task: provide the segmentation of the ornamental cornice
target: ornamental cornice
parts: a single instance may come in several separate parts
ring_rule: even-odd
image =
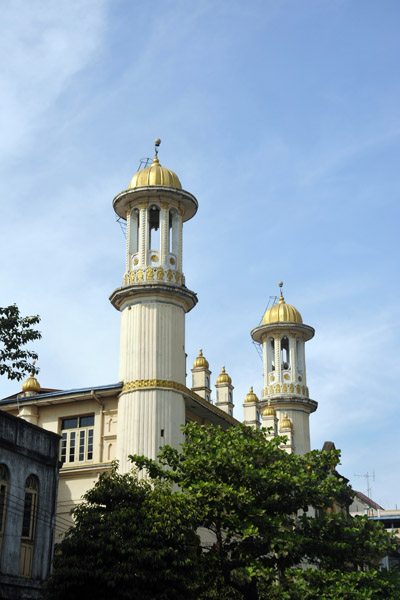
[[[292,322],[275,322],[277,323],[263,324],[255,328],[251,332],[251,336],[253,340],[259,343],[263,342],[264,338],[270,335],[279,336],[283,334],[291,334],[296,335],[301,334],[304,341],[308,341],[314,337],[315,331],[313,327],[303,324]]]
[[[176,285],[169,285],[165,282],[152,280],[147,282],[131,284],[116,289],[109,297],[110,301],[115,308],[120,311],[124,309],[124,305],[127,306],[133,301],[154,301],[154,299],[161,301],[164,299],[168,302],[173,302],[182,308],[187,313],[198,303],[197,295],[192,291],[186,288]]]
[[[300,406],[306,410],[309,414],[316,411],[318,406],[318,402],[309,398],[301,398],[297,396],[292,396],[288,395],[282,396],[272,395],[274,396],[264,397],[260,403],[261,410],[268,405],[268,400],[271,400],[271,405],[276,409],[280,410],[284,408],[289,409],[289,405],[296,407]]]
[[[160,202],[169,202],[173,201],[178,202],[182,212],[183,221],[187,221],[196,214],[198,207],[197,199],[190,193],[184,190],[176,188],[164,186],[143,186],[135,188],[128,189],[121,192],[113,199],[113,207],[118,216],[125,219],[129,208],[136,207],[143,203],[153,203],[156,199]]]

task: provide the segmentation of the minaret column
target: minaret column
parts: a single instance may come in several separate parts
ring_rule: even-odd
[[[198,204],[195,197],[183,189],[177,175],[172,171],[160,165],[157,155],[157,148],[160,142],[156,139],[156,155],[151,165],[139,170],[132,179],[128,188],[114,198],[113,207],[118,216],[123,219],[131,217],[130,236],[133,232],[132,214],[136,217],[136,240],[139,238],[129,277],[124,277],[123,285],[111,294],[110,299],[113,305],[121,314],[121,334],[119,379],[123,385],[118,401],[117,447],[116,454],[121,472],[127,472],[133,467],[127,457],[131,454],[137,454],[156,459],[161,446],[168,444],[177,449],[183,442],[182,427],[185,423],[186,366],[185,341],[185,316],[197,303],[196,294],[183,285],[181,273],[172,274],[178,264],[182,270],[182,225],[196,214]],[[176,247],[176,262],[170,260],[169,211],[176,216],[173,239]],[[171,264],[164,279],[160,265]],[[150,248],[151,234],[154,234],[154,248]],[[151,257],[154,264],[157,258],[158,268],[151,264]],[[137,226],[137,217],[139,222],[139,236]],[[130,258],[133,252],[129,249]]]
[[[281,292],[278,303],[273,305],[266,310],[260,325],[253,329],[251,333],[253,340],[262,345],[264,354],[264,384],[268,383],[265,394],[261,398],[260,409],[264,408],[266,403],[270,400],[284,433],[290,438],[285,449],[302,455],[310,450],[309,415],[317,409],[317,402],[309,398],[305,380],[305,369],[304,348],[305,342],[311,339],[315,333],[313,328],[303,323],[302,316],[295,307],[286,303]],[[294,431],[297,439],[294,446]],[[271,343],[273,338],[273,348]]]

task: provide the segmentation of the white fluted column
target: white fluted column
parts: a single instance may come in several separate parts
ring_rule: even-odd
[[[139,251],[139,263],[142,268],[147,264],[148,237],[147,214],[147,203],[140,204],[140,212],[139,216],[140,222],[140,228]]]
[[[160,220],[160,264],[165,267],[168,263],[169,247],[169,207],[168,203],[161,203]]]

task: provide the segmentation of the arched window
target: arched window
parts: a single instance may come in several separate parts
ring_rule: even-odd
[[[206,376],[206,388],[209,388],[210,386],[210,381],[208,376]]]
[[[229,402],[232,403],[233,401],[232,392],[229,392]]]
[[[39,484],[37,479],[34,475],[30,475],[26,480],[25,489],[25,494],[22,525],[19,575],[27,578],[31,577],[33,560],[35,531],[36,529],[36,522],[38,499]]]
[[[2,543],[4,533],[7,502],[8,485],[9,481],[9,475],[8,470],[6,466],[0,463],[0,557],[1,559]]]

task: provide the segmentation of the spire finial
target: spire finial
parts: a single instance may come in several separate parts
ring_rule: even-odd
[[[283,283],[281,280],[278,284],[280,289],[280,296],[279,301],[280,303],[284,302],[284,298],[282,292]]]
[[[157,158],[158,154],[158,147],[159,147],[161,143],[161,139],[157,138],[156,138],[154,142],[155,146],[155,155]]]

